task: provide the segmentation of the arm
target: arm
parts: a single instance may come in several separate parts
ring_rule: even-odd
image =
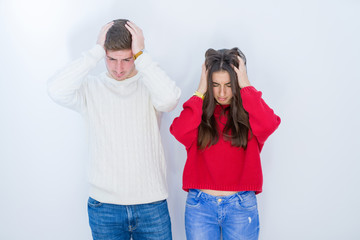
[[[86,52],[84,52],[82,57],[74,61],[67,66],[52,77],[48,82],[47,88],[49,96],[57,103],[65,107],[67,107],[80,112],[85,106],[86,102],[84,94],[81,87],[84,80],[89,71],[104,57],[105,53],[103,48],[107,30],[111,27],[113,23],[111,22],[103,27],[100,33],[98,38],[97,43],[93,48]]]
[[[260,143],[264,143],[269,136],[277,129],[281,121],[280,117],[276,115],[272,109],[268,106],[262,98],[262,93],[251,86],[243,88],[240,92],[243,102],[244,109],[248,112],[250,125],[253,133],[257,138]]]
[[[170,133],[181,143],[187,148],[188,148],[196,141],[198,133],[198,127],[201,123],[202,109],[202,105],[203,101],[200,97],[192,96],[188,101],[184,103],[182,112],[181,112],[179,117],[176,117],[170,127]]]
[[[201,122],[203,101],[201,97],[196,96],[192,96],[188,101],[184,103],[183,107],[183,111],[181,113],[179,117],[175,118],[171,126],[170,127],[170,131],[173,136],[187,148],[189,148],[197,138],[198,132],[198,128]],[[201,77],[199,85],[197,92],[203,95],[207,90],[207,82],[206,75],[207,77],[205,65],[203,63]]]
[[[253,133],[258,139],[259,143],[263,144],[266,140],[277,128],[282,120],[274,112],[265,102],[262,98],[262,93],[254,88],[250,83],[247,74],[245,65],[243,60],[238,56],[239,62],[239,68],[234,67],[238,77],[239,85],[241,89],[240,92],[244,109],[248,112],[250,125]]]
[[[176,106],[179,100],[181,94],[181,90],[176,86],[175,82],[171,80],[165,72],[159,67],[157,63],[152,61],[151,57],[147,53],[143,53],[135,60],[135,64],[137,69],[141,74],[143,76],[142,80],[144,84],[147,88],[149,90],[152,102],[156,110],[166,112],[173,110]],[[130,32],[132,36],[132,47],[133,55],[135,55],[144,49],[144,37],[141,29],[131,22],[127,22],[126,27]]]

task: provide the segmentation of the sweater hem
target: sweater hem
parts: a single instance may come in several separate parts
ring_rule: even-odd
[[[94,199],[102,203],[112,204],[123,205],[132,205],[145,204],[152,203],[158,201],[164,200],[168,198],[168,194],[167,192],[163,193],[154,194],[150,196],[139,195],[133,196],[126,196],[125,194],[110,192],[107,191],[99,188],[95,186],[91,185],[89,191],[89,196]]]
[[[226,185],[222,185],[202,184],[184,184],[182,188],[184,191],[188,192],[190,188],[191,189],[204,189],[222,191],[238,191],[236,192],[245,191],[255,191],[256,194],[258,194],[262,192],[262,186],[256,185],[234,185],[230,186]]]

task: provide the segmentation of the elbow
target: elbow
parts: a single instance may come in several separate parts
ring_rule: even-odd
[[[265,132],[270,134],[268,135],[270,135],[278,128],[281,122],[281,118],[279,117],[280,116],[274,115],[274,117],[273,121],[269,121],[264,127]]]
[[[173,101],[175,102],[170,102],[166,104],[159,105],[155,105],[155,109],[158,111],[163,112],[169,112],[173,110],[174,110],[178,103],[178,101]]]
[[[264,144],[268,137],[274,133],[275,131],[279,126],[281,122],[281,118],[275,115],[273,121],[269,121],[267,122],[262,124],[261,127],[259,126],[252,129],[253,134],[257,137],[258,141],[262,144]]]
[[[48,96],[54,101],[57,102],[55,101],[59,98],[58,96],[58,92],[57,90],[56,92],[57,88],[53,86],[54,85],[48,83],[47,86],[47,90],[46,88]]]
[[[169,112],[175,109],[178,104],[180,97],[181,93],[180,89],[176,94],[173,95],[168,97],[167,100],[164,101],[164,100],[160,102],[160,100],[158,103],[154,103],[154,106],[157,111],[164,112]]]

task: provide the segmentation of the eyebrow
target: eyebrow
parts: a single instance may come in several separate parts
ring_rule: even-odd
[[[230,82],[223,84],[226,85],[231,84],[231,80]],[[212,83],[218,84],[220,84],[214,81],[212,81]]]
[[[111,60],[118,60],[107,55],[106,56],[107,58]],[[123,60],[130,60],[134,58],[132,57],[128,57],[130,58],[120,59]]]

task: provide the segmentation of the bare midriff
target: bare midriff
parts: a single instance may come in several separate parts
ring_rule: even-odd
[[[214,196],[227,196],[232,195],[238,192],[239,191],[223,191],[213,190],[205,189],[201,189],[199,190],[207,194]]]

